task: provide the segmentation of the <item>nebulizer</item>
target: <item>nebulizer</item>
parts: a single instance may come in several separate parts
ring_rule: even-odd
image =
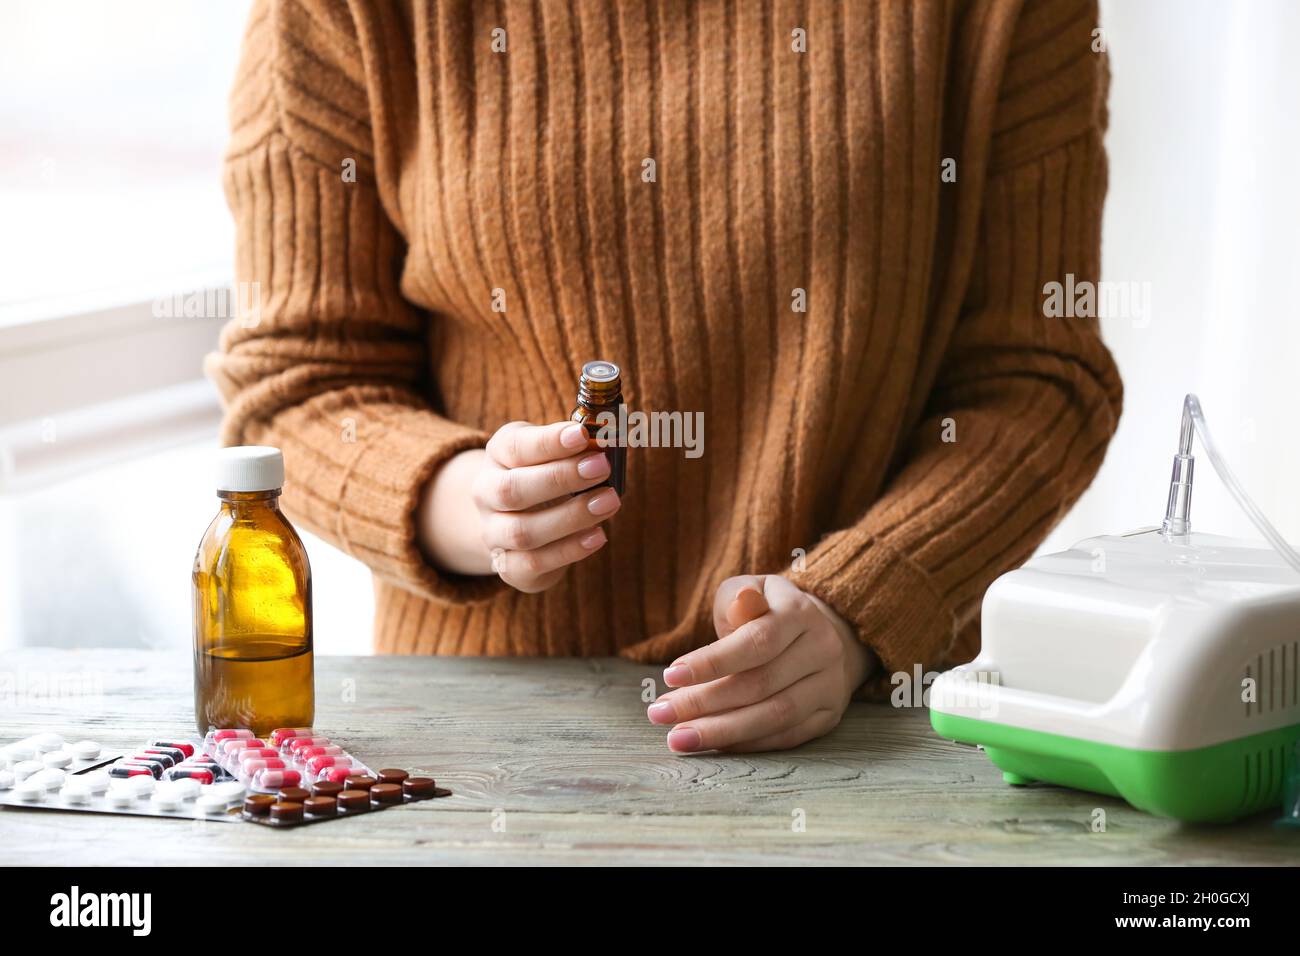
[[[1300,783],[1296,752],[1300,734],[1300,555],[1286,542],[1246,492],[1214,443],[1198,398],[1186,395],[1164,520],[1160,526],[1084,539],[1065,552],[1039,556],[997,579],[986,592],[981,611],[982,648],[975,660],[938,676],[929,692],[932,726],[944,738],[980,746],[1010,784],[1050,783],[1120,797],[1142,811],[1190,822],[1226,822],[1283,804],[1283,824],[1300,826]],[[1224,485],[1267,542],[1245,541],[1190,530],[1194,436]]]

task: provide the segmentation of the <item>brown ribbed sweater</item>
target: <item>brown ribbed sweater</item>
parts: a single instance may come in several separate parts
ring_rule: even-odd
[[[376,650],[401,653],[605,655],[661,662],[712,639],[711,600],[719,581],[737,573],[781,572],[840,612],[893,672],[968,658],[977,645],[980,596],[994,577],[1022,561],[1091,480],[1119,418],[1122,386],[1094,321],[1044,317],[1044,283],[1098,278],[1107,66],[1093,45],[1094,0],[750,3],[739,0],[492,2],[268,0],[253,10],[235,90],[225,185],[238,226],[237,278],[261,284],[260,322],[230,325],[208,367],[228,403],[224,441],[282,446],[289,474],[284,497],[292,517],[372,567],[377,579]],[[556,421],[571,409],[579,366],[597,356],[621,364],[632,409],[705,413],[704,456],[690,460],[677,448],[632,448],[624,507],[609,525],[610,543],[545,594],[523,595],[495,580],[441,575],[418,551],[413,520],[421,489],[443,462],[510,420]]]

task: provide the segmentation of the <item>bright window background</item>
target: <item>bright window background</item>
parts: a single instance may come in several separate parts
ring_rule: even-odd
[[[0,204],[4,211],[4,229],[0,231],[0,306],[83,294],[120,295],[144,288],[149,296],[178,276],[231,269],[233,230],[219,187],[220,158],[225,136],[225,100],[248,7],[246,0],[211,2],[159,0],[125,3],[44,1],[6,4],[0,44]]]
[[[0,347],[0,500],[0,648],[24,645],[188,648],[191,639],[189,575],[196,545],[217,508],[209,461],[216,446],[216,394],[201,378],[200,355],[215,346],[219,320],[182,335],[150,327],[149,301],[201,282],[229,283],[233,259],[233,228],[220,183],[221,158],[227,135],[227,100],[249,6],[248,0],[42,1],[6,4],[0,38],[0,333],[9,333],[9,355]],[[90,322],[58,375],[37,380],[4,374],[30,347],[30,323],[86,314],[141,302],[143,330],[124,323],[146,361],[171,366],[153,389],[131,396],[144,380],[139,366],[115,357],[99,363],[111,351]],[[317,650],[323,653],[368,653],[373,599],[368,570],[330,546],[305,534],[313,568]],[[117,379],[114,399],[85,408],[68,407],[69,378]],[[185,413],[160,430],[148,419],[152,409],[176,417],[178,405]],[[42,411],[36,420],[11,421],[7,410]]]
[[[1103,276],[1109,280],[1150,282],[1152,318],[1145,328],[1124,320],[1103,322],[1104,334],[1119,363],[1126,390],[1124,416],[1098,478],[1044,545],[1056,551],[1084,537],[1158,524],[1163,516],[1184,393],[1198,392],[1217,444],[1256,502],[1291,543],[1300,542],[1300,501],[1294,476],[1300,473],[1300,443],[1295,442],[1297,364],[1300,359],[1300,314],[1296,307],[1295,283],[1300,275],[1300,182],[1294,167],[1300,152],[1300,114],[1294,100],[1300,85],[1300,4],[1289,0],[1144,0],[1103,0],[1102,10],[1111,63],[1110,185],[1103,231]],[[1194,530],[1259,539],[1259,535],[1224,490],[1207,459],[1198,454],[1191,518]]]

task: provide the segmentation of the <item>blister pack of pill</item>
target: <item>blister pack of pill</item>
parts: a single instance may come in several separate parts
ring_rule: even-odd
[[[177,736],[156,738],[134,750],[58,767],[34,761],[43,754],[63,753],[66,745],[61,734],[46,733],[0,748],[5,769],[0,771],[0,805],[236,822],[244,821],[279,827],[324,821],[451,794],[432,780],[392,768],[374,771],[331,740],[308,728],[280,728],[261,740],[246,728],[211,730],[203,741]],[[83,755],[99,748],[89,740],[71,746]]]
[[[0,795],[16,791],[45,793],[62,788],[67,778],[107,764],[122,756],[121,752],[107,751],[96,741],[84,739],[69,743],[63,735],[53,732],[42,732],[0,747]]]

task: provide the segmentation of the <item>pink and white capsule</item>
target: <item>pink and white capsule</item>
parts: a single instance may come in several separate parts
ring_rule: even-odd
[[[300,785],[302,781],[302,775],[296,770],[273,769],[267,768],[258,771],[253,778],[252,784],[255,789],[264,790],[274,790],[284,787],[295,787]]]
[[[350,768],[354,766],[354,760],[348,756],[327,755],[312,757],[307,762],[307,770],[313,775],[317,775],[328,768]]]
[[[309,747],[331,745],[331,740],[326,737],[297,737],[288,739],[281,749],[295,755],[304,748]]]
[[[311,728],[277,728],[272,731],[269,739],[273,746],[280,747],[290,738],[311,736],[312,732]]]
[[[294,754],[295,759],[304,760],[319,756],[332,756],[347,755],[342,747],[337,745],[329,745],[327,746],[320,746],[306,747],[299,750]]]

